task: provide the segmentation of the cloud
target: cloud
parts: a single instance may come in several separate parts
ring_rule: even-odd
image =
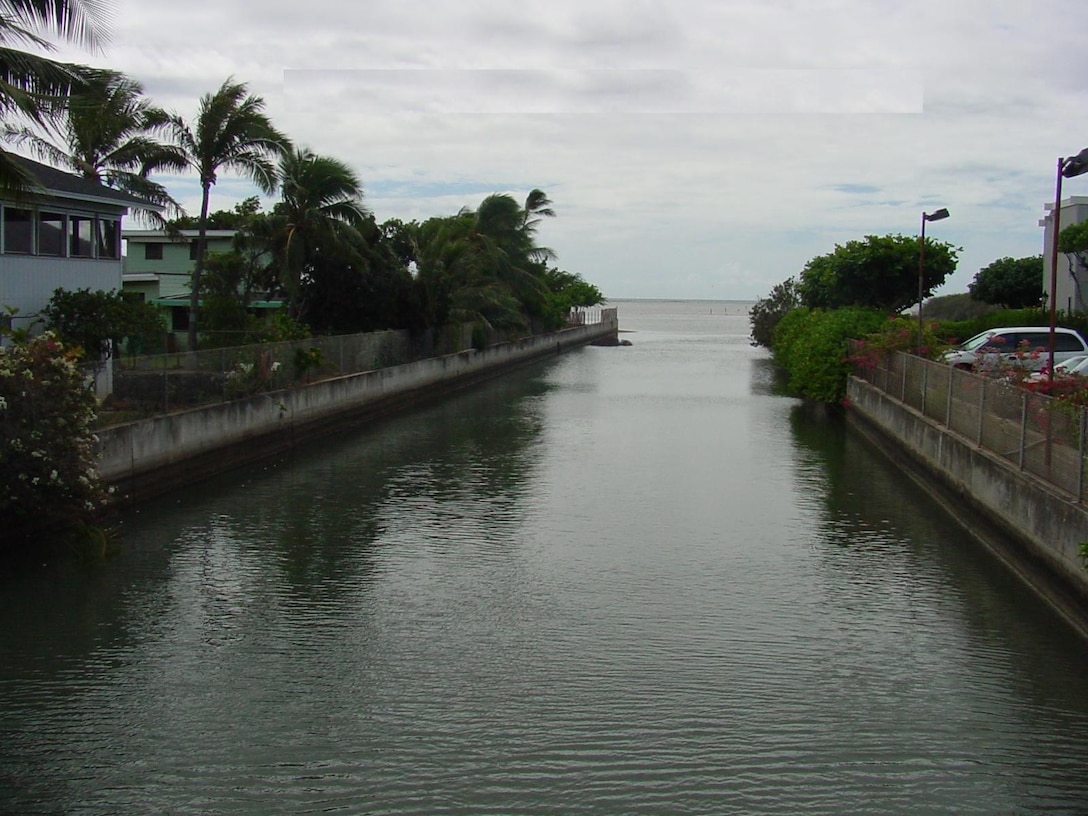
[[[348,162],[363,178],[368,205],[379,219],[451,214],[495,191],[522,197],[534,186],[547,190],[559,215],[541,225],[540,240],[557,251],[561,267],[580,273],[614,297],[758,297],[837,244],[869,234],[917,234],[921,212],[948,206],[952,216],[926,232],[963,248],[960,267],[944,291],[964,291],[976,271],[997,257],[1034,255],[1042,250],[1038,218],[1053,195],[1055,159],[1088,145],[1088,92],[1080,80],[1088,61],[1078,40],[1088,25],[1088,6],[1045,0],[1035,3],[862,0],[603,1],[524,4],[483,0],[454,5],[430,0],[381,0],[353,5],[321,0],[301,4],[272,0],[255,7],[235,0],[190,0],[180,14],[175,8],[118,0],[114,42],[101,58],[62,49],[74,59],[109,64],[142,81],[154,101],[185,116],[194,115],[199,98],[233,75],[265,98],[275,123],[298,143]],[[230,206],[245,195],[245,185],[221,179],[212,206]],[[176,182],[191,207],[192,179]],[[1080,180],[1069,181],[1065,195],[1080,195]]]

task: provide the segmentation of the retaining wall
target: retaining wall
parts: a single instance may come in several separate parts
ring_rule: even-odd
[[[619,325],[614,309],[601,322],[492,346],[327,380],[305,386],[177,412],[106,429],[99,433],[99,473],[105,482],[114,487],[120,500],[136,501],[242,463],[288,449],[304,439],[331,431],[344,424],[384,413],[398,407],[456,389],[571,348],[592,344],[614,345]]]
[[[908,472],[940,503],[971,530],[996,555],[1013,569],[1084,635],[1088,637],[1088,573],[1079,556],[1079,544],[1088,541],[1088,508],[1054,488],[932,421],[858,378],[849,378],[847,419]]]

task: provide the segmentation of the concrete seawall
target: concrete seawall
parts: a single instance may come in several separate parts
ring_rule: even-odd
[[[617,341],[618,321],[615,310],[605,310],[601,323],[585,325],[489,347],[326,380],[303,387],[261,394],[238,400],[172,413],[111,428],[99,432],[99,475],[115,489],[121,501],[138,501],[244,463],[286,450],[315,435],[328,433],[344,424],[384,414],[408,404],[428,399],[559,353],[588,344],[613,345]]]
[[[1088,510],[1069,496],[1060,495],[1056,489],[932,421],[858,378],[849,378],[847,420],[889,456],[980,539],[986,547],[1010,567],[1084,635],[1088,638],[1088,574],[1078,553],[1081,542],[1088,542]]]

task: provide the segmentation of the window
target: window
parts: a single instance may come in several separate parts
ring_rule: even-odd
[[[93,217],[71,215],[69,219],[69,256],[74,257],[93,257],[93,240],[94,221]]]
[[[190,242],[190,260],[196,261],[197,257],[197,248],[199,243],[200,243],[198,239],[195,239]],[[203,243],[206,251],[207,243],[206,238]]]
[[[3,207],[3,252],[11,254],[31,254],[33,250],[33,215],[30,210],[7,207]]]
[[[1076,352],[1083,353],[1084,349],[1082,344],[1078,338],[1074,335],[1062,332],[1055,332],[1055,351],[1062,352]],[[1049,335],[1046,342],[1046,347],[1049,348]]]
[[[120,237],[119,222],[109,218],[100,217],[96,222],[96,241],[97,257],[103,259],[116,259],[120,257]]]
[[[1048,334],[1044,332],[1024,332],[1017,336],[1017,346],[1012,350],[1026,350],[1030,352],[1040,349],[1044,349],[1048,347]]]
[[[159,243],[148,243],[144,245],[144,260],[163,260],[163,244]]]
[[[177,332],[188,331],[189,325],[189,307],[175,306],[171,308],[171,330]]]
[[[61,213],[43,211],[39,214],[38,229],[38,254],[46,256],[64,256],[65,231],[65,215]]]

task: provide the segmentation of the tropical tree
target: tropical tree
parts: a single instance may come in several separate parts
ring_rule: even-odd
[[[345,163],[336,159],[318,155],[307,148],[297,148],[284,153],[280,159],[278,177],[282,199],[274,209],[274,216],[281,232],[282,283],[290,299],[292,316],[299,317],[304,310],[300,295],[300,286],[308,270],[322,252],[329,253],[334,246],[341,257],[363,238],[360,233],[368,214],[362,203],[363,189],[357,174]],[[361,258],[356,258],[356,266],[361,265]]]
[[[753,345],[772,348],[775,329],[780,321],[791,311],[801,305],[797,292],[797,279],[791,278],[774,286],[769,295],[756,301],[748,312],[751,328],[751,341]]]
[[[16,118],[24,118],[40,125],[56,122],[73,88],[83,82],[85,69],[12,47],[12,43],[25,44],[46,52],[56,49],[43,35],[52,34],[91,50],[99,48],[107,39],[105,3],[98,0],[0,0],[0,121],[7,123]],[[24,194],[40,186],[13,154],[0,150],[0,190],[12,194]]]
[[[250,94],[246,85],[228,78],[216,92],[203,95],[196,119],[192,126],[176,114],[169,117],[174,142],[183,154],[186,164],[199,175],[202,193],[201,209],[198,224],[197,248],[190,288],[190,317],[188,333],[189,350],[195,350],[197,346],[200,287],[205,260],[207,221],[211,189],[222,169],[239,173],[253,181],[264,193],[272,194],[278,185],[275,160],[290,148],[288,139],[275,128],[264,112],[265,104],[263,98]]]
[[[41,313],[48,330],[54,331],[68,347],[88,362],[97,362],[100,358],[113,356],[120,341],[127,337],[137,348],[148,349],[158,348],[164,340],[165,328],[159,311],[151,304],[132,299],[117,291],[64,290],[58,287]]]
[[[1037,255],[1016,259],[1009,257],[1000,258],[977,272],[973,281],[968,287],[971,299],[979,302],[997,305],[1010,309],[1016,309],[1039,306],[1043,297],[1043,259],[1041,255]]]
[[[1082,267],[1088,266],[1088,221],[1071,225],[1061,230],[1059,236],[1058,249],[1061,254],[1072,255],[1068,260],[1070,272],[1075,273],[1078,262]]]
[[[144,96],[142,84],[116,71],[88,69],[84,83],[74,86],[58,129],[63,137],[63,145],[59,145],[30,128],[4,125],[4,137],[15,144],[26,144],[41,159],[55,166],[67,168],[83,177],[145,199],[175,215],[180,213],[180,207],[163,186],[151,180],[148,174],[158,171],[180,170],[186,167],[185,158],[175,146],[161,144],[155,137],[169,125],[169,115]],[[162,221],[155,210],[145,209],[139,213],[158,223]]]
[[[796,290],[802,305],[812,308],[832,309],[850,306],[870,307],[896,312],[915,302],[919,293],[919,240],[912,236],[894,235],[870,236],[835,247],[831,253],[816,257],[807,262],[800,275]],[[923,296],[929,296],[955,270],[959,249],[950,244],[926,238]]]
[[[306,267],[304,280],[300,283],[300,298],[305,307],[305,319],[315,332],[330,333],[365,332],[389,329],[405,329],[417,332],[426,326],[420,303],[420,286],[389,241],[385,240],[382,227],[369,215],[361,226],[358,237],[347,234],[339,242],[322,244],[320,251],[313,254]]]
[[[555,256],[551,250],[536,244],[535,231],[542,217],[554,216],[549,200],[540,190],[534,190],[529,195],[524,209],[509,194],[495,194],[485,197],[475,212],[464,209],[439,232],[443,265],[450,280],[450,313],[454,319],[464,322],[480,322],[488,329],[520,330],[529,326],[533,318],[543,317],[547,310],[549,291],[545,281],[547,270],[546,261]]]

